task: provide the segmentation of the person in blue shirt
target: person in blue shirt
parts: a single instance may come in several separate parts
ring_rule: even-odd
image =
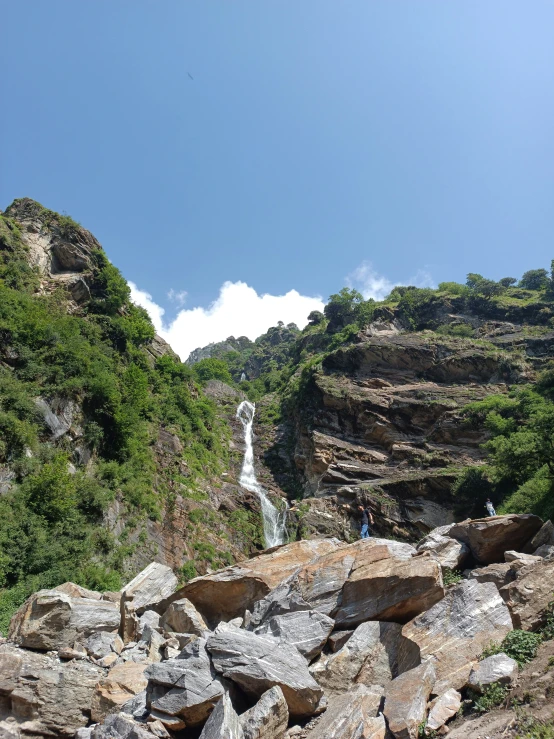
[[[491,498],[488,498],[485,504],[489,516],[496,516],[495,508],[494,507],[490,499]]]
[[[361,514],[361,539],[370,538],[371,534],[370,526],[373,526],[374,520],[371,512],[368,508],[361,505],[357,507]]]

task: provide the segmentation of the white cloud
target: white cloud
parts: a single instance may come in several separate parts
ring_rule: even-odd
[[[358,289],[366,299],[371,298],[378,300],[383,300],[391,291],[397,285],[410,285],[418,287],[436,287],[433,279],[429,272],[420,269],[412,276],[405,280],[394,282],[384,276],[377,273],[369,261],[365,261],[346,277],[346,282],[349,287]]]
[[[169,300],[175,303],[179,306],[182,306],[186,301],[187,295],[188,295],[187,291],[176,291],[172,288],[168,291],[167,296]]]
[[[132,300],[146,309],[150,315],[157,332],[167,341],[184,361],[191,351],[210,343],[223,340],[232,335],[236,337],[244,335],[253,340],[279,321],[286,323],[294,322],[301,328],[307,324],[307,317],[312,310],[323,310],[324,303],[320,297],[310,297],[301,295],[295,290],[291,290],[284,295],[276,296],[267,294],[259,295],[255,289],[240,281],[235,283],[227,281],[222,285],[218,298],[207,308],[199,307],[181,310],[173,321],[165,326],[163,320],[164,310],[152,300],[152,296],[130,282]]]

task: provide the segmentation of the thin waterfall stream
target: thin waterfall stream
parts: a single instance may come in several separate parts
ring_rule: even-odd
[[[265,543],[267,548],[283,544],[285,539],[286,511],[286,504],[283,511],[279,511],[270,501],[264,489],[257,480],[254,465],[253,440],[253,424],[255,412],[255,405],[245,400],[238,405],[236,416],[241,422],[244,429],[245,451],[243,464],[239,480],[239,484],[248,491],[256,493],[260,500],[262,512]]]

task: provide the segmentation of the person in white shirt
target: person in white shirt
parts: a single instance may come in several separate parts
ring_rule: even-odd
[[[490,499],[491,498],[488,498],[485,504],[489,516],[496,516],[496,513],[493,505]]]

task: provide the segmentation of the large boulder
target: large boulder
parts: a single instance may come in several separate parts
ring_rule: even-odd
[[[383,690],[380,686],[367,687],[359,685],[348,694],[335,696],[330,699],[328,707],[323,716],[307,734],[305,739],[385,739],[386,731],[386,725],[383,715],[378,715]]]
[[[528,548],[531,553],[535,553],[535,550],[543,546],[554,545],[554,524],[551,520],[547,520],[531,541]]]
[[[225,692],[223,684],[214,671],[206,647],[206,639],[198,638],[185,647],[178,658],[155,663],[147,667],[144,674],[148,680],[147,695],[147,705],[152,715],[169,728],[178,729],[202,725]]]
[[[468,546],[462,542],[436,532],[436,530],[425,537],[425,538],[417,547],[417,551],[428,551],[434,559],[438,561],[443,568],[452,570],[461,568],[469,557],[470,551]],[[452,527],[448,526],[440,529],[449,529]]]
[[[283,739],[287,728],[289,717],[288,707],[280,686],[275,686],[263,694],[259,701],[250,709],[240,715],[240,722],[245,739]]]
[[[449,590],[443,600],[405,625],[401,633],[405,638],[400,645],[398,661],[400,673],[412,668],[425,658],[433,658],[437,679],[432,692],[439,695],[451,688],[460,689],[466,684],[472,667],[486,646],[492,641],[501,641],[512,629],[512,622],[509,611],[493,583],[480,583],[474,580],[464,580]]]
[[[207,640],[207,648],[211,655],[214,668],[220,674],[236,683],[250,698],[259,699],[265,691],[276,685],[280,686],[286,699],[290,714],[295,717],[311,716],[318,711],[323,691],[310,674],[305,660],[294,646],[268,639],[247,631],[236,629],[213,634]]]
[[[153,734],[148,731],[145,726],[135,721],[128,715],[117,713],[106,717],[105,721],[86,730],[88,734],[88,739],[148,739],[153,739]],[[83,732],[76,735],[75,739],[87,739]]]
[[[484,659],[477,664],[471,671],[468,681],[467,686],[478,692],[482,692],[483,689],[492,684],[497,683],[505,684],[509,685],[517,679],[518,673],[518,665],[516,661],[504,653],[499,653]]]
[[[514,628],[535,631],[544,623],[546,610],[552,598],[552,594],[554,587],[554,561],[543,560],[539,562],[524,566],[517,572],[517,579],[501,588],[500,593],[506,602],[512,616]]]
[[[57,590],[41,590],[30,597],[12,617],[8,635],[11,640],[26,648],[44,650],[51,650],[72,647],[76,640],[86,638],[96,632],[117,632],[120,624],[119,610],[116,604],[108,601],[70,596]]]
[[[18,723],[26,726],[30,735],[72,737],[78,729],[87,725],[90,719],[91,703],[96,684],[104,675],[104,670],[88,662],[78,661],[62,663],[43,654],[23,650],[8,644],[0,645],[0,704],[3,717],[11,717]]]
[[[100,680],[96,686],[92,699],[91,710],[91,717],[94,722],[101,722],[109,714],[116,711],[136,695],[145,690],[148,682],[144,675],[146,664],[140,664],[133,662],[126,662],[111,669],[106,678]]]
[[[120,605],[122,636],[125,642],[134,640],[137,636],[139,617],[147,610],[156,610],[163,612],[159,607],[160,603],[170,597],[177,587],[178,581],[171,568],[165,565],[156,562],[152,562],[123,588]]]
[[[417,739],[419,728],[426,715],[427,702],[436,679],[435,670],[431,662],[424,662],[419,666],[404,673],[391,682],[385,690],[384,714],[391,734],[398,739]]]
[[[334,620],[316,611],[296,611],[273,617],[256,629],[255,633],[261,636],[272,637],[284,643],[295,646],[306,659],[311,660],[321,652],[326,643],[328,638],[334,627]]]
[[[350,628],[368,620],[387,620],[399,622],[406,622],[423,611],[427,610],[444,597],[441,569],[438,563],[430,557],[424,555],[407,560],[400,560],[390,557],[362,565],[355,569],[343,586],[340,606],[331,614],[339,628]]]
[[[97,660],[100,660],[111,654],[119,655],[123,648],[123,642],[117,633],[104,632],[103,631],[92,634],[85,642],[84,646],[88,655]]]
[[[186,597],[185,598],[172,602],[161,618],[160,624],[165,630],[180,633],[188,633],[202,636],[208,628],[202,617],[191,602]]]
[[[199,739],[244,739],[244,735],[239,718],[232,705],[230,698],[228,694],[224,694],[221,699],[216,705],[212,713],[204,726]]]
[[[398,675],[397,657],[399,644],[401,638],[402,626],[395,623],[371,621],[358,626],[351,637],[340,650],[310,668],[311,673],[327,694],[344,693],[351,690],[358,684],[369,686],[374,684],[385,685]]]
[[[335,538],[295,542],[275,549],[267,553],[209,575],[193,579],[170,596],[161,604],[161,608],[167,608],[173,601],[188,598],[211,625],[223,620],[227,621],[239,616],[244,616],[245,610],[251,610],[256,602],[261,599],[284,580],[295,573],[308,563],[315,561],[325,553],[336,550],[342,544]]]
[[[462,542],[468,546],[476,562],[483,564],[488,564],[504,561],[504,552],[513,549],[521,551],[525,546],[537,533],[541,529],[542,521],[539,517],[531,514],[511,514],[467,521],[454,525],[448,532],[448,536]]]

